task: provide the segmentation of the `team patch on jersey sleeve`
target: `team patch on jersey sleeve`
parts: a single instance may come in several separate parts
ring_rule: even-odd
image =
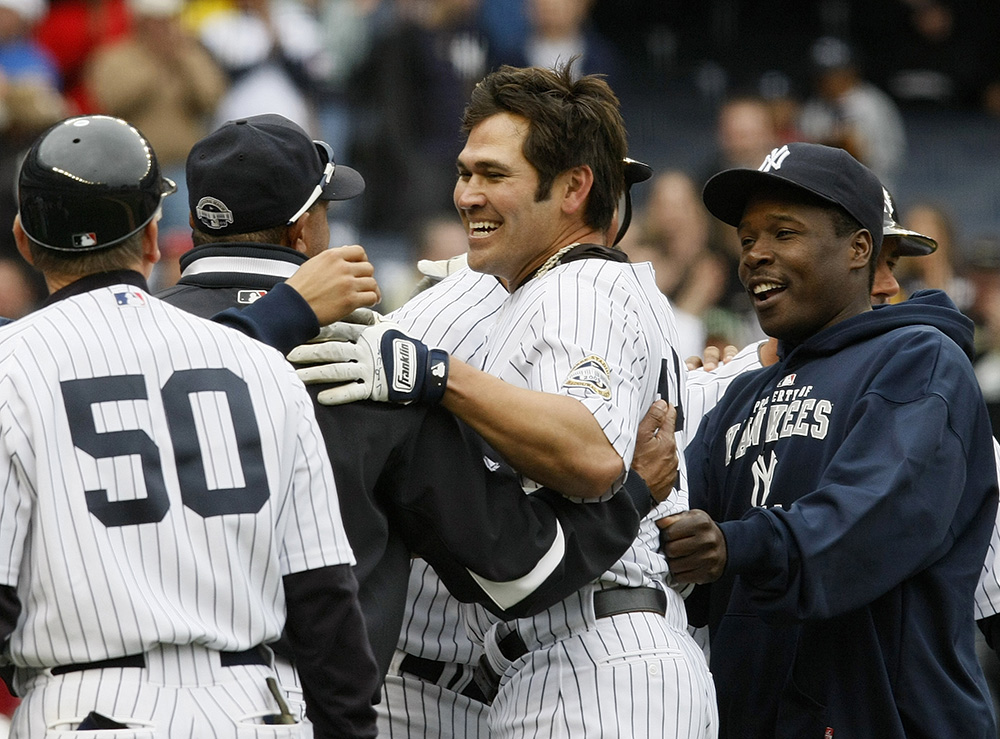
[[[590,355],[573,366],[563,383],[563,387],[582,387],[593,392],[606,400],[611,399],[610,367],[603,359],[595,355]]]

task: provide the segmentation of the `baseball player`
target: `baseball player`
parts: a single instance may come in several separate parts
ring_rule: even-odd
[[[443,386],[442,404],[471,425],[519,471],[528,493],[541,482],[579,497],[600,498],[614,492],[630,463],[641,413],[659,393],[677,405],[683,391],[683,368],[670,343],[676,340],[673,318],[647,267],[629,265],[604,244],[623,184],[624,130],[613,93],[596,77],[573,81],[568,68],[557,70],[503,68],[478,84],[463,122],[468,138],[459,158],[455,202],[469,233],[469,266],[504,279],[510,292],[486,338],[481,371],[452,357],[446,375],[436,375],[433,362],[416,368],[424,386]],[[499,621],[477,608],[468,622],[485,649],[477,677],[490,704],[490,736],[710,736],[714,731],[714,692],[701,652],[687,633],[681,597],[666,586],[666,563],[658,551],[655,518],[687,502],[681,490],[645,520],[631,549],[603,575],[537,617]],[[378,369],[367,384],[340,393],[397,401],[401,396],[390,378],[395,377],[402,345],[419,343],[391,327],[377,326],[363,332],[357,350],[343,353]]]
[[[466,634],[459,602],[449,593],[432,568],[423,559],[416,559],[410,573],[407,607],[397,653],[383,686],[383,700],[377,707],[381,735],[408,738],[449,736],[487,737],[487,706],[481,691],[472,676],[483,649]],[[417,264],[425,274],[422,292],[385,318],[434,346],[447,349],[452,356],[475,365],[485,344],[486,332],[509,294],[497,278],[466,269],[466,256],[443,262],[422,262]],[[633,467],[649,483],[660,476],[648,466],[647,457],[653,464],[665,466],[664,479],[676,470],[676,460],[661,447],[649,445],[673,439],[674,414],[665,413],[662,419],[651,412],[640,425]],[[628,227],[631,184],[647,179],[651,171],[646,165],[629,159],[626,165],[626,208],[616,242]],[[652,493],[660,499],[667,496],[663,490]]]
[[[883,229],[882,187],[875,176],[843,150],[797,142],[772,151],[759,170],[729,170],[712,177],[703,192],[707,207],[720,220],[737,226],[743,248],[739,272],[765,332],[779,339],[779,363],[736,379],[688,448],[693,504],[705,508],[669,519],[666,530],[671,571],[680,582],[713,583],[688,599],[707,603],[713,670],[719,697],[722,736],[992,736],[996,731],[985,682],[975,654],[971,604],[996,513],[997,477],[988,418],[971,366],[972,325],[941,292],[926,292],[898,305],[872,310],[869,292]]]
[[[153,149],[136,129],[116,117],[90,116],[65,120],[47,131],[31,147],[20,170],[14,235],[21,254],[42,271],[52,294],[42,309],[0,330],[0,468],[4,484],[0,530],[4,637],[21,703],[13,719],[14,736],[43,737],[110,728],[124,736],[301,736],[300,712],[276,688],[268,646],[285,630],[300,661],[308,711],[318,737],[373,737],[376,732],[370,697],[378,681],[357,601],[353,559],[337,506],[336,488],[307,392],[280,354],[241,335],[167,305],[149,294],[145,282],[157,258],[157,213],[174,184],[161,176]]]
[[[371,405],[320,409],[318,416],[339,488],[354,493],[341,499],[342,515],[358,561],[359,595],[371,642],[382,672],[387,671],[401,628],[411,551],[434,561],[460,598],[485,599],[496,609],[537,610],[561,599],[612,563],[634,537],[639,520],[626,497],[584,510],[556,495],[526,500],[512,475],[483,467],[481,442],[442,409],[422,406],[400,409]],[[296,278],[299,267],[325,255],[329,234],[325,225],[328,200],[360,194],[363,184],[360,175],[342,165],[331,166],[329,147],[311,140],[300,127],[276,114],[231,121],[197,143],[188,159],[187,178],[196,247],[182,258],[182,276],[177,286],[160,293],[165,301],[205,316],[229,306],[255,308],[281,289],[284,277]],[[494,554],[502,542],[517,537],[519,550],[499,560]],[[649,492],[635,486],[637,501],[649,509]],[[502,605],[487,594],[491,587],[504,590]],[[605,542],[608,554],[600,555],[594,536]],[[296,317],[279,316],[292,324]]]

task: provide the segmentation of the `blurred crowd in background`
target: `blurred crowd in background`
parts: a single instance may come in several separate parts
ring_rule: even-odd
[[[332,145],[337,160],[361,170],[368,184],[363,197],[331,207],[333,243],[362,243],[378,270],[386,311],[405,301],[414,283],[417,258],[444,258],[463,251],[467,243],[451,202],[461,112],[474,84],[499,63],[546,66],[578,56],[577,71],[604,74],[621,98],[633,156],[652,164],[657,176],[635,189],[636,215],[623,247],[635,258],[654,262],[662,290],[672,298],[680,316],[686,353],[700,353],[706,343],[743,345],[760,334],[737,278],[734,230],[709,218],[700,200],[701,185],[712,173],[731,166],[757,167],[771,148],[797,139],[843,146],[873,169],[896,196],[903,224],[936,238],[942,247],[932,257],[902,261],[899,270],[906,295],[923,286],[944,288],[980,326],[983,388],[1000,403],[1000,50],[1000,4],[995,0],[562,0],[48,0],[0,0],[0,223],[9,223],[16,210],[13,182],[22,151],[47,125],[75,113],[108,113],[126,118],[146,134],[180,191],[166,200],[161,243],[165,258],[154,274],[154,290],[176,281],[179,257],[191,246],[183,165],[191,145],[225,119],[278,111]],[[16,317],[34,308],[45,289],[17,256],[6,228],[0,228],[0,315]]]
[[[623,246],[634,260],[649,260],[679,313],[684,355],[700,354],[706,344],[741,346],[760,335],[746,296],[736,278],[736,232],[709,217],[700,200],[701,186],[710,175],[729,166],[757,167],[772,147],[804,139],[844,147],[872,168],[895,195],[902,224],[938,240],[936,254],[898,264],[903,299],[922,287],[943,288],[978,325],[980,381],[1000,425],[1000,45],[1000,3],[995,0],[346,0],[0,0],[0,224],[9,224],[16,212],[15,176],[23,151],[38,134],[57,120],[79,113],[106,113],[126,118],[146,134],[180,192],[166,200],[161,228],[162,261],[152,277],[154,290],[172,285],[179,275],[178,258],[191,247],[183,164],[193,143],[225,120],[266,112],[282,113],[332,145],[336,159],[363,172],[368,190],[357,200],[333,204],[330,211],[333,244],[364,244],[383,287],[383,312],[404,302],[415,283],[417,258],[441,259],[465,251],[467,240],[451,203],[461,112],[474,84],[499,63],[548,66],[578,56],[577,72],[604,74],[620,97],[634,157],[650,163],[657,174],[633,192],[637,210]],[[16,318],[32,310],[46,295],[41,279],[17,255],[8,227],[0,225],[0,315]]]

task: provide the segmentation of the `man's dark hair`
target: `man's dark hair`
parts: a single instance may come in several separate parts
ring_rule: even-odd
[[[624,159],[627,153],[626,132],[616,95],[600,76],[587,75],[573,81],[572,61],[554,70],[535,67],[521,68],[504,65],[477,84],[463,117],[462,130],[466,137],[473,127],[493,115],[507,113],[524,117],[529,123],[529,130],[523,148],[524,157],[538,172],[539,181],[535,199],[541,202],[549,197],[554,178],[577,166],[588,165],[593,172],[594,182],[583,214],[586,226],[604,232],[610,227],[619,199],[624,189]]]
[[[145,228],[128,237],[115,246],[95,251],[77,252],[64,252],[47,248],[28,237],[29,247],[34,267],[44,273],[67,278],[79,278],[87,275],[135,268],[136,263],[142,259],[143,251],[142,242]]]
[[[266,244],[280,244],[287,231],[288,226],[280,226],[258,231],[240,234],[228,234],[215,236],[196,229],[192,230],[192,240],[195,247],[207,244],[228,243],[239,243],[248,242]]]

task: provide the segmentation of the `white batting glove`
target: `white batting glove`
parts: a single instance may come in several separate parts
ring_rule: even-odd
[[[417,294],[436,284],[445,278],[468,267],[467,254],[464,253],[455,257],[441,260],[418,260],[417,265],[418,271],[425,276],[416,285],[412,295]]]
[[[323,326],[317,336],[310,340],[309,343],[320,343],[330,341],[342,341],[355,342],[365,328],[383,321],[384,317],[379,313],[368,308],[358,308],[339,321]]]
[[[448,259],[438,260],[419,260],[417,263],[417,268],[424,276],[441,280],[468,266],[467,253],[462,254]]]
[[[356,343],[332,341],[324,343],[299,346],[288,356],[291,362],[316,365],[298,369],[297,373],[305,384],[335,384],[317,394],[317,399],[323,405],[336,405],[367,399],[407,404],[413,402],[437,403],[443,396],[447,381],[449,355],[442,350],[429,348],[421,342],[406,335],[393,322],[384,321],[364,329]]]

